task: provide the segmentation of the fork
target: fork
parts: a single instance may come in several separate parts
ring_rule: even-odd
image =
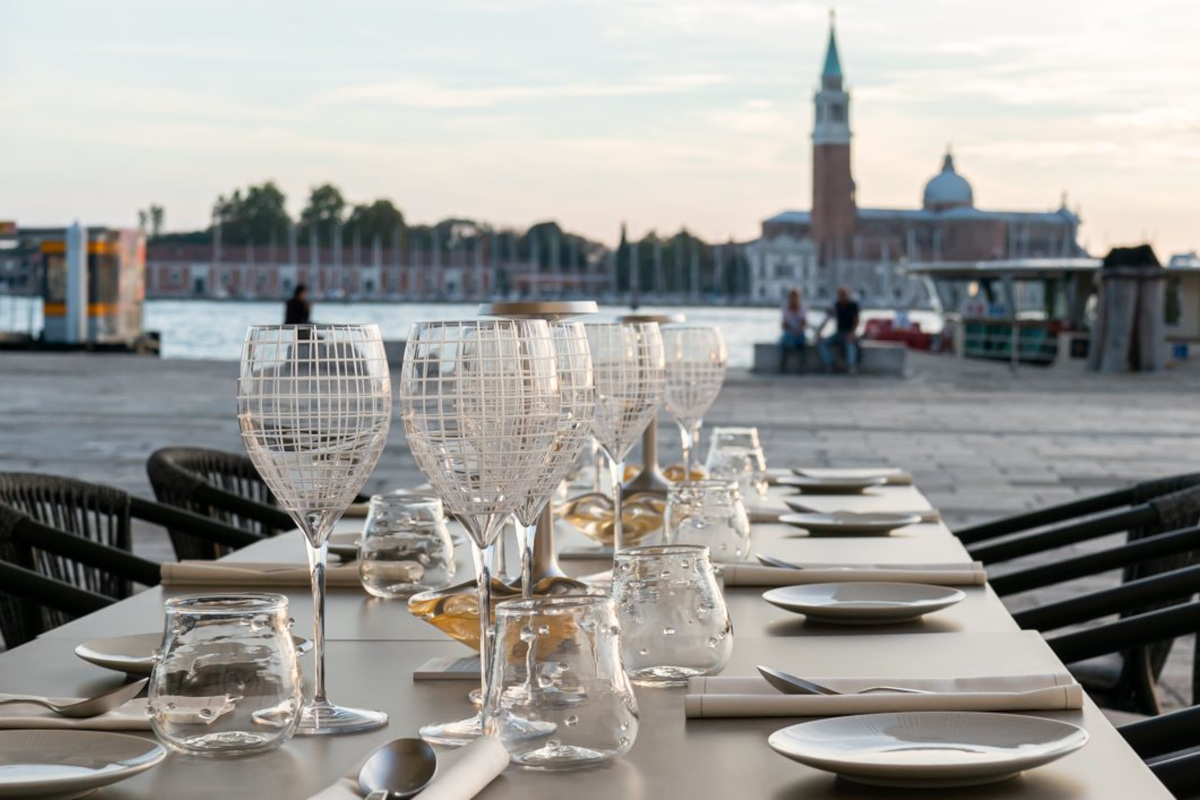
[[[775,688],[786,694],[815,694],[831,696],[841,696],[849,694],[891,693],[914,694],[936,694],[932,691],[900,687],[888,686],[884,685],[868,687],[852,693],[840,692],[817,683],[760,665],[756,668],[762,676]]]
[[[44,707],[65,718],[80,719],[95,717],[116,709],[138,695],[148,682],[149,678],[143,678],[131,683],[123,685],[94,697],[69,703],[59,704],[52,703],[47,698],[24,696],[0,700],[0,705],[17,704],[31,704]]]

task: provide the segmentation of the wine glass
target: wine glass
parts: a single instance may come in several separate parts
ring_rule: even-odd
[[[593,430],[608,460],[613,496],[613,547],[615,553],[623,550],[621,490],[625,459],[647,426],[655,416],[663,400],[665,385],[665,366],[662,337],[657,323],[585,323],[591,351],[596,394],[596,407]]]
[[[242,439],[250,458],[279,503],[304,533],[312,582],[314,610],[314,641],[315,679],[313,700],[304,706],[297,733],[304,735],[342,733],[373,729],[387,723],[383,712],[341,707],[328,702],[325,689],[324,638],[325,581],[328,538],[334,526],[365,483],[384,449],[391,421],[391,389],[387,358],[377,325],[286,325],[282,326],[252,326],[247,333],[241,358],[237,392],[238,418]]]
[[[693,450],[698,444],[703,418],[719,394],[726,375],[727,349],[720,328],[709,326],[668,325],[661,328],[666,365],[665,405],[679,427],[681,438],[684,481],[691,481],[691,457]]]
[[[555,489],[575,464],[585,445],[591,440],[592,424],[595,406],[595,395],[590,347],[584,325],[578,322],[560,321],[550,324],[556,353],[557,369],[562,398],[561,415],[553,444],[527,495],[514,514],[521,529],[521,584],[523,597],[532,595],[532,567],[533,545],[538,519]]]
[[[541,320],[499,319],[416,323],[409,333],[399,385],[400,411],[409,447],[417,464],[447,509],[460,520],[472,540],[478,595],[482,697],[486,697],[492,650],[491,597],[493,546],[506,518],[516,511],[542,467],[555,440],[561,417],[562,401],[553,336],[548,324]],[[480,737],[488,726],[482,714],[460,721],[422,726],[420,735],[433,743],[456,746]]]

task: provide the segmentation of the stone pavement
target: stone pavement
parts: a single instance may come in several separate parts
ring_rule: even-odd
[[[890,464],[908,469],[952,528],[1111,489],[1143,479],[1200,470],[1200,432],[1195,424],[1200,372],[1189,367],[1159,375],[1087,376],[1024,368],[1013,375],[1006,366],[912,353],[908,379],[831,376],[757,376],[733,372],[705,424],[758,425],[771,466]],[[0,353],[0,470],[32,470],[96,480],[150,496],[143,464],[154,448],[170,444],[240,450],[234,402],[235,363],[164,361],[115,355],[33,354]],[[399,429],[394,428],[386,451],[367,488],[371,491],[421,482]],[[1168,669],[1168,691],[1174,702],[1187,702],[1191,642],[1179,642]],[[1022,606],[1116,583],[1115,573],[1014,599],[1013,606]],[[152,529],[135,530],[135,550],[156,560],[172,557],[164,534]],[[672,423],[662,419],[664,463],[678,451]]]

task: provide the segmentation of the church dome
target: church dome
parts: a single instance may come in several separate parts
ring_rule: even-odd
[[[969,182],[955,171],[952,155],[948,151],[944,159],[942,171],[926,184],[923,197],[923,207],[928,210],[940,211],[952,208],[973,206],[973,192]]]

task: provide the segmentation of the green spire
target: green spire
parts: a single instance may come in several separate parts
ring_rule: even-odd
[[[822,73],[822,81],[827,85],[834,82],[840,83],[843,77],[835,35],[835,23],[833,9],[830,13],[830,29],[826,55]]]

